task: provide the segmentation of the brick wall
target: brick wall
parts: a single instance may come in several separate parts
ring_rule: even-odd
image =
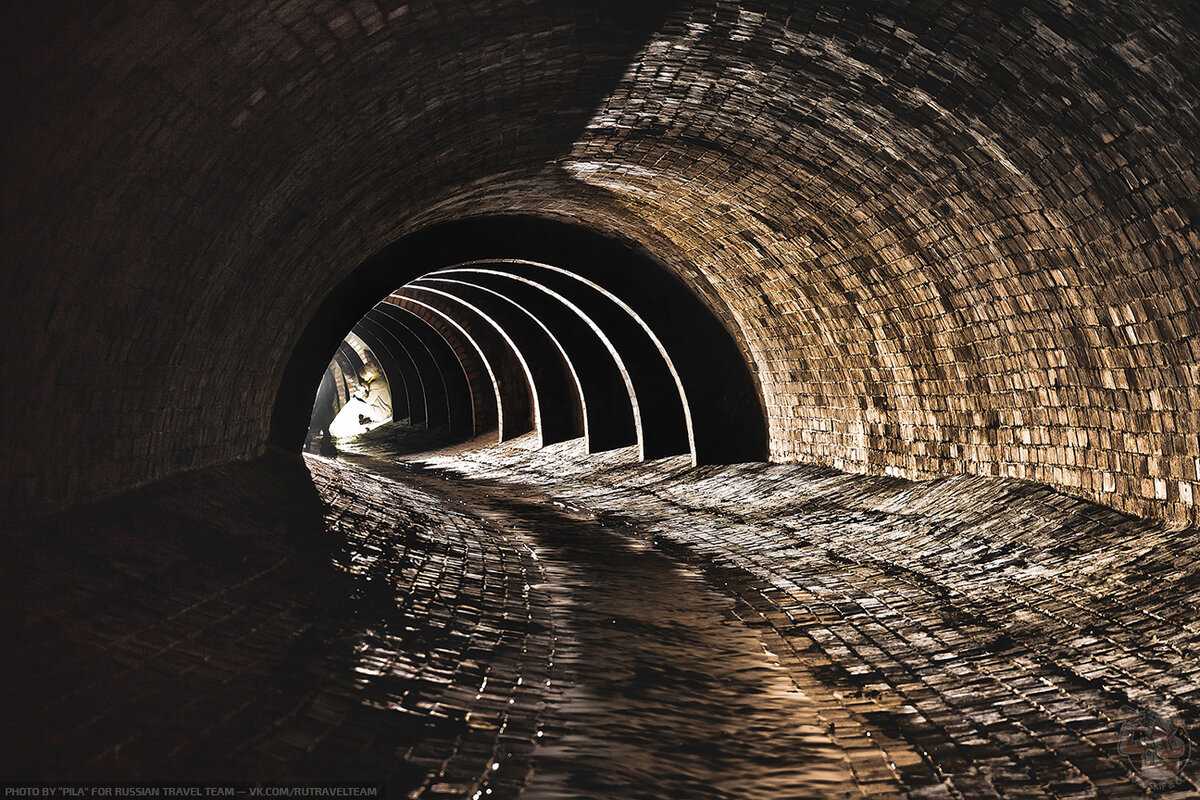
[[[1197,171],[1200,19],[1183,4],[1144,0],[1087,2],[680,3],[631,16],[616,2],[544,2],[142,4],[63,4],[6,11],[3,107],[11,128],[3,155],[5,418],[0,427],[6,500],[17,508],[60,505],[261,450],[283,364],[316,304],[366,257],[411,229],[468,214],[520,211],[569,218],[640,244],[689,282],[735,333],[758,376],[769,415],[772,457],[912,477],[960,472],[1028,478],[1135,513],[1195,522],[1200,482],[1200,175]]]

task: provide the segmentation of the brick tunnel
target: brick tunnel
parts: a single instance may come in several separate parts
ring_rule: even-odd
[[[346,789],[410,798],[1195,797],[1200,786],[1200,565],[1200,8],[1183,0],[910,0],[690,2],[398,0],[90,3],[8,4],[2,12],[3,147],[3,644],[0,775],[9,797],[78,786],[119,788]],[[335,432],[349,409],[366,432]]]

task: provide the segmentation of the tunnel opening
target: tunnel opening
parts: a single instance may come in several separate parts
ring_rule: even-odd
[[[271,443],[287,448],[329,453],[339,433],[329,430],[338,414],[346,413],[339,431],[347,438],[384,425],[412,449],[476,438],[482,443],[507,441],[529,433],[540,447],[581,438],[587,454],[632,447],[642,460],[686,454],[693,465],[763,461],[768,457],[766,416],[760,388],[731,330],[684,282],[637,247],[572,223],[538,217],[512,215],[469,219],[439,225],[408,235],[364,262],[324,300],[305,330],[284,372],[272,418]],[[374,384],[387,388],[387,409],[365,413]]]
[[[374,349],[356,333],[350,332],[343,340],[322,375],[310,418],[304,446],[305,452],[332,452],[335,439],[353,437],[393,421],[393,407],[391,381]]]

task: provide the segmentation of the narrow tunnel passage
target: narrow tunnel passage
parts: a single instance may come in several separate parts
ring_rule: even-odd
[[[505,426],[513,436],[525,430],[523,405],[528,397],[532,424],[546,445],[588,434],[588,394],[598,429],[593,441],[599,450],[637,442],[648,459],[688,451],[696,464],[726,463],[767,458],[766,412],[755,375],[725,322],[663,266],[628,244],[574,225],[523,216],[496,216],[438,226],[402,239],[370,258],[324,301],[287,365],[272,414],[272,443],[291,448],[302,413],[307,428],[312,416],[304,400],[318,372],[319,359],[346,330],[360,323],[389,341],[414,335],[414,329],[388,330],[383,317],[395,318],[397,302],[429,305],[453,323],[452,330],[430,330],[427,318],[421,336],[463,335],[454,356],[432,361],[414,345],[399,349],[410,352],[403,364],[414,369],[436,411],[412,419],[439,428],[456,409],[459,414],[481,398],[482,371],[470,369],[463,354],[475,349],[483,354],[496,395],[497,415],[512,409]],[[445,375],[476,373],[468,394],[446,385]],[[501,268],[488,270],[522,278],[516,281],[479,271],[483,264]],[[531,294],[532,284],[552,289],[553,294]],[[558,297],[570,297],[573,309],[560,310]],[[460,434],[473,428],[462,421],[455,426]],[[362,322],[353,316],[353,308],[363,309]],[[629,415],[635,416],[631,439]],[[410,276],[397,287],[398,276]]]
[[[1184,0],[647,0],[248,0],[87,3],[6,3],[0,13],[0,176],[0,393],[0,644],[0,778],[9,797],[66,797],[65,788],[206,789],[227,780],[243,795],[351,790],[411,798],[625,797],[1186,798],[1200,793],[1200,151],[1200,11]]]
[[[573,227],[524,219],[482,219],[434,233],[435,252],[425,253],[430,244],[396,243],[418,251],[420,259],[443,264],[467,234],[484,234],[472,249],[495,248],[501,257],[452,261],[407,281],[369,309],[353,328],[381,345],[407,394],[408,420],[423,444],[436,440],[425,434],[445,430],[452,440],[492,434],[503,442],[532,428],[544,446],[582,437],[591,454],[635,444],[644,459],[687,453],[699,464],[766,458],[765,413],[753,374],[728,329],[692,292],[651,261],[628,248]],[[560,256],[576,266],[570,269],[527,259],[502,257],[513,248],[531,249],[518,235],[529,225],[543,237],[562,237]],[[301,406],[302,390],[295,375],[280,388],[275,411],[281,442]],[[310,415],[306,443],[315,441],[329,402],[320,401]],[[314,351],[304,346],[294,354],[288,369],[311,371]],[[330,339],[329,324],[314,320],[309,331]],[[331,362],[326,368],[330,381],[351,373]],[[368,286],[383,278],[371,274],[381,268],[367,264]],[[408,264],[392,269],[400,273],[418,271]],[[349,291],[363,295],[351,280]],[[419,388],[421,404],[410,387]],[[339,308],[346,299],[335,294]]]

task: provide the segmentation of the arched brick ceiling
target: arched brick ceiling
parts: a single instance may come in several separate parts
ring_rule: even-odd
[[[78,4],[5,12],[4,104],[10,124],[4,195],[6,397],[7,482],[14,505],[47,505],[93,496],[186,468],[251,454],[263,447],[279,375],[310,313],[361,261],[407,232],[467,215],[516,211],[569,218],[639,245],[682,276],[730,327],[757,373],[769,415],[772,457],[917,477],[960,471],[1030,478],[1137,513],[1195,520],[1200,483],[1200,249],[1197,103],[1200,99],[1200,20],[1186,2],[959,2],[626,4],[613,2]],[[250,379],[228,366],[251,353],[276,366]]]

